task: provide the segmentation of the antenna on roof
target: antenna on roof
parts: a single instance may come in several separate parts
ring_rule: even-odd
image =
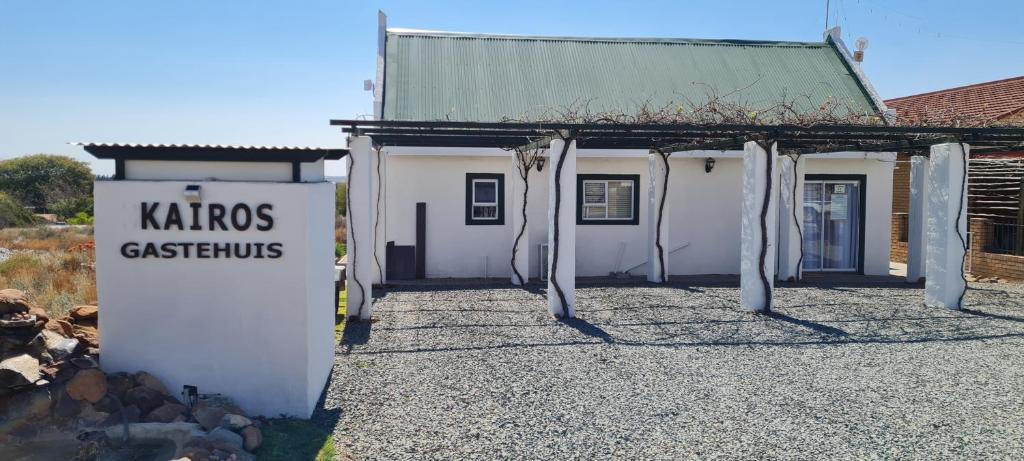
[[[825,30],[828,30],[829,26],[829,16],[830,4],[830,0],[826,0],[825,22]]]

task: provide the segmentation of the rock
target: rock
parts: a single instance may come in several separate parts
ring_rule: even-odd
[[[210,458],[211,454],[210,450],[200,447],[189,447],[184,450],[180,459],[183,459],[191,461],[195,461],[206,460]]]
[[[27,298],[24,292],[14,289],[5,289],[0,291],[0,315],[5,315],[13,313],[21,313],[28,312],[32,307]]]
[[[53,410],[53,415],[58,418],[65,419],[76,417],[82,412],[85,403],[71,398],[63,388],[57,394],[56,401]]]
[[[83,405],[80,414],[77,416],[81,427],[97,427],[109,418],[110,414],[109,413],[96,411],[91,405]]]
[[[219,426],[221,420],[226,413],[226,411],[221,408],[208,405],[201,401],[192,410],[193,418],[206,430],[211,430]]]
[[[262,443],[262,434],[259,428],[251,425],[242,429],[241,434],[243,438],[243,448],[247,451],[251,452],[259,448]]]
[[[11,433],[32,425],[44,419],[50,410],[53,401],[50,390],[46,388],[39,388],[29,392],[21,393],[0,397],[0,440]]]
[[[197,423],[133,423],[128,425],[131,438],[136,440],[151,439],[169,440],[175,444],[175,453],[182,453],[190,441],[203,438],[204,434]],[[107,436],[112,440],[121,440],[123,435],[123,426],[117,425],[105,429]]]
[[[134,377],[135,383],[139,386],[146,387],[158,392],[162,395],[169,396],[170,394],[168,390],[160,380],[154,376],[144,371],[137,372]]]
[[[80,305],[80,306],[73,307],[69,313],[71,318],[76,321],[81,321],[96,320],[98,317],[98,307],[94,305]]]
[[[44,329],[42,334],[46,347],[48,353],[56,360],[62,360],[72,354],[78,346],[79,340],[72,338],[67,338],[57,333]]]
[[[49,319],[44,326],[45,329],[69,338],[74,336],[72,324],[65,320],[57,319]]]
[[[150,388],[139,386],[131,389],[126,392],[124,400],[124,405],[135,405],[145,414],[164,404],[164,395]]]
[[[107,427],[119,425],[137,423],[140,421],[141,413],[138,407],[130,404],[119,411],[110,413],[108,417],[98,425],[101,427]]]
[[[123,403],[111,396],[108,391],[107,395],[92,405],[95,410],[108,413],[114,413],[118,411],[123,407]]]
[[[45,310],[37,307],[31,307],[28,312],[30,315],[34,315],[38,323],[40,320],[44,324],[49,321],[49,316]]]
[[[28,354],[20,354],[0,361],[0,393],[7,389],[20,387],[30,385],[38,381],[41,377],[39,360]]]
[[[239,432],[244,428],[253,424],[253,422],[247,417],[231,413],[227,413],[222,418],[219,424],[220,427],[224,427],[235,432]]]
[[[122,401],[124,401],[127,391],[135,387],[134,381],[132,377],[126,373],[122,372],[107,375],[108,394],[116,397]]]
[[[66,390],[69,396],[76,400],[85,400],[91,403],[95,403],[99,401],[103,398],[107,391],[107,384],[106,377],[103,372],[97,369],[85,369],[78,372],[67,384]]]
[[[215,446],[217,446],[218,442],[228,445],[229,447],[242,448],[244,443],[243,437],[228,429],[223,427],[218,427],[208,433],[206,438]]]
[[[74,331],[74,337],[78,339],[88,347],[99,347],[99,333],[96,327],[75,324],[73,327]]]
[[[178,417],[183,415],[187,410],[185,406],[174,403],[166,403],[149,412],[143,419],[144,422],[154,422],[167,423],[175,421]]]
[[[77,357],[70,359],[71,364],[80,369],[93,369],[100,368],[98,364],[92,357],[86,356],[81,357]]]

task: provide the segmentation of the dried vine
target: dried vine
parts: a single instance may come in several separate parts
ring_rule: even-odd
[[[656,232],[656,238],[655,242],[658,252],[661,281],[663,283],[667,282],[667,270],[664,256],[665,252],[662,243],[662,238],[661,233],[664,211],[666,200],[670,170],[669,159],[671,152],[666,153],[661,150],[655,150],[661,158],[664,164],[665,168],[664,178],[662,182],[662,192],[659,205],[658,212]]]
[[[523,181],[524,187],[522,198],[521,219],[522,222],[513,244],[510,263],[512,270],[518,281],[519,285],[525,285],[526,279],[518,270],[516,266],[516,260],[521,239],[525,233],[527,226],[527,210],[529,186],[529,173],[539,160],[540,156],[540,148],[533,149],[528,151],[522,148],[515,148],[515,155],[517,172]]]
[[[377,154],[376,171],[377,186],[376,215],[374,221],[374,239],[375,243],[378,234],[381,205],[380,206],[382,188],[381,173],[381,153],[383,146],[379,146],[375,149]],[[376,242],[372,251],[379,275],[379,279],[383,284],[384,280],[384,276],[383,269],[378,256]],[[346,193],[346,198],[349,196]]]
[[[565,159],[571,143],[573,140],[573,136],[563,138],[564,144],[558,160],[554,174],[555,198],[553,234],[552,262],[549,275],[549,279],[559,298],[563,313],[562,317],[568,318],[570,313],[568,304],[564,293],[557,279],[557,267],[559,259],[559,239],[560,227],[559,220],[561,200],[561,174]]]
[[[351,274],[359,290],[360,305],[355,316],[356,321],[361,318],[363,307],[366,301],[365,293],[365,289],[356,272],[356,262],[357,242],[355,232],[356,227],[354,223],[351,202],[352,193],[346,193],[346,199],[347,221],[351,238],[351,248],[349,248],[349,262],[348,267],[352,270]],[[355,168],[355,155],[349,155],[350,162],[349,169],[350,178]],[[354,317],[349,313],[349,320]],[[348,185],[351,186],[351,179]]]
[[[797,206],[797,193],[799,178],[798,165],[799,155],[795,154],[787,155],[793,163],[792,186],[792,216],[799,238],[799,256],[796,268],[796,281],[802,280],[802,264],[804,259],[803,234],[801,223],[798,217]]]
[[[765,301],[764,312],[771,312],[772,296],[772,287],[765,268],[768,249],[768,230],[767,221],[771,197],[771,192],[773,184],[773,180],[772,176],[774,167],[771,154],[774,140],[765,140],[763,141],[754,141],[766,152],[766,183],[765,190],[760,217],[761,237],[761,243],[758,268],[763,288]]]
[[[957,234],[961,242],[963,250],[960,274],[964,284],[963,288],[959,296],[957,306],[958,310],[963,308],[963,301],[968,289],[968,281],[964,269],[966,265],[968,247],[966,239],[960,229],[960,223],[963,217],[964,205],[964,199],[967,193],[968,161],[967,146],[965,142],[960,142],[962,163],[962,181],[960,191],[959,204],[955,226],[956,226]]]

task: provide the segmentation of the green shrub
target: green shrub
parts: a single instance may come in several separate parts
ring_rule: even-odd
[[[91,194],[94,177],[87,164],[66,156],[38,154],[24,156],[0,161],[0,192],[5,192],[22,205],[42,209],[54,209],[60,211],[50,211],[63,217],[70,216],[80,211],[91,212]]]
[[[336,242],[335,248],[336,258],[339,258],[347,254],[347,251],[346,244],[342,243],[338,243]]]
[[[95,217],[91,216],[85,212],[79,212],[71,217],[67,219],[67,223],[73,225],[94,225]]]

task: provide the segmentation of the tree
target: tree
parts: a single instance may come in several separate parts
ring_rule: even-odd
[[[340,216],[345,216],[347,209],[347,183],[340,182],[336,184],[336,214]]]
[[[27,209],[4,193],[0,191],[0,229],[11,227],[26,227],[38,224],[38,219]]]
[[[91,193],[94,177],[87,164],[69,157],[56,155],[36,154],[0,161],[0,192],[5,192],[23,205],[42,211],[50,211],[65,217],[71,216],[79,212],[92,213]]]

